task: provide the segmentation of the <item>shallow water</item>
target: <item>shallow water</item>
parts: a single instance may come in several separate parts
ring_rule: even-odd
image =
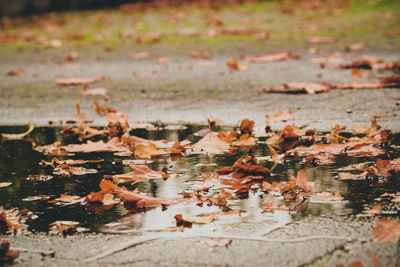
[[[31,140],[15,140],[3,141],[0,145],[0,182],[12,182],[11,186],[0,188],[0,204],[7,208],[29,209],[38,217],[27,222],[28,230],[35,232],[48,232],[55,221],[78,221],[79,226],[93,232],[112,232],[161,230],[175,225],[174,215],[182,214],[184,218],[191,218],[203,213],[221,211],[219,207],[206,205],[199,207],[195,205],[181,204],[165,208],[159,207],[143,211],[121,204],[106,209],[101,205],[89,204],[60,205],[49,203],[45,200],[31,198],[45,194],[53,199],[63,194],[85,196],[94,191],[99,191],[99,183],[103,176],[130,172],[129,166],[120,166],[112,163],[116,158],[129,159],[129,156],[115,156],[112,152],[92,153],[78,153],[69,157],[57,157],[61,159],[80,159],[95,160],[100,159],[104,161],[93,163],[87,163],[81,166],[97,169],[98,173],[72,177],[68,178],[53,174],[53,168],[38,165],[41,160],[51,161],[52,156],[46,156],[34,150],[31,141],[40,146],[58,141],[65,143],[77,143],[77,139],[62,136],[60,127],[40,127],[31,132]],[[239,225],[245,223],[250,225],[264,223],[272,227],[308,216],[317,216],[337,214],[358,214],[370,208],[375,199],[385,192],[396,193],[400,184],[399,179],[393,179],[388,183],[380,185],[370,180],[339,181],[337,177],[338,169],[359,162],[375,162],[376,158],[362,157],[353,157],[338,155],[333,165],[319,165],[315,167],[306,167],[303,156],[291,158],[284,164],[280,164],[273,169],[271,177],[267,181],[286,181],[301,169],[307,169],[309,180],[315,182],[315,192],[329,191],[341,193],[346,201],[335,203],[310,203],[308,209],[304,214],[300,214],[277,211],[273,214],[262,212],[263,202],[266,195],[255,190],[244,196],[229,202],[228,208],[242,211],[241,215],[222,216],[210,224],[195,226],[193,227],[202,231],[213,231]],[[167,198],[179,197],[183,191],[191,189],[201,177],[201,173],[232,165],[240,156],[250,154],[260,157],[270,155],[268,147],[261,142],[258,146],[247,152],[240,151],[235,154],[216,155],[212,158],[204,154],[188,154],[178,159],[162,158],[148,163],[151,169],[160,170],[165,166],[170,166],[171,177],[166,180],[156,179],[125,186],[131,190],[139,186],[140,191],[156,197]],[[200,138],[192,134],[204,127],[187,125],[187,129],[178,131],[172,130],[151,131],[139,130],[132,131],[131,134],[150,139],[182,140],[187,139],[194,142]],[[39,174],[52,175],[52,179],[45,181],[36,181],[28,180],[29,175]],[[23,132],[25,127],[0,127],[0,132]],[[390,151],[385,157],[398,157],[398,151]],[[273,163],[261,160],[260,165],[271,168]],[[199,163],[208,164],[208,166],[195,166]],[[260,232],[269,230],[263,227]],[[400,136],[396,137],[397,143]]]

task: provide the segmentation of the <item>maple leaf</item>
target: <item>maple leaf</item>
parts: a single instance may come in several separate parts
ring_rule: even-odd
[[[112,108],[108,107],[105,105],[101,105],[94,99],[92,99],[92,103],[96,106],[96,113],[100,114],[101,115],[106,115],[110,113],[116,113],[116,110]]]
[[[234,70],[243,71],[248,69],[248,65],[239,65],[238,61],[238,57],[236,55],[231,61],[227,62],[227,66],[230,68]]]
[[[104,96],[108,93],[107,89],[103,88],[90,88],[87,86],[85,86],[81,93],[82,95],[87,96]]]
[[[334,195],[332,192],[322,192],[318,193],[312,193],[310,196],[310,200],[315,201],[342,201],[343,199],[342,195],[338,192],[337,191]]]
[[[62,78],[56,79],[56,83],[60,85],[68,85],[66,86],[73,85],[88,84],[93,83],[107,79],[107,76],[103,75],[102,76],[98,76],[89,78]]]
[[[181,226],[189,228],[192,228],[192,225],[193,223],[198,224],[206,224],[211,222],[214,221],[215,217],[214,215],[206,216],[208,217],[203,217],[199,219],[184,219],[181,214],[177,214],[173,217],[175,218],[177,227]]]
[[[113,178],[114,182],[121,183],[130,182],[134,183],[142,181],[145,181],[149,179],[159,179],[163,178],[163,173],[160,171],[155,171],[151,170],[148,166],[144,165],[137,165],[129,164],[133,171],[124,174],[114,175]]]
[[[365,49],[365,45],[362,43],[356,43],[345,47],[345,51],[351,52],[354,51],[360,51]]]
[[[59,198],[54,199],[54,201],[59,202],[71,204],[81,203],[85,201],[85,197],[75,196],[63,194],[61,194]]]
[[[224,141],[217,136],[210,132],[209,133],[196,143],[192,146],[192,151],[195,152],[203,152],[212,154],[216,154],[221,153],[224,151],[229,150],[230,146],[230,144]]]
[[[257,139],[253,137],[249,136],[249,134],[247,133],[242,135],[241,135],[238,140],[234,143],[234,146],[239,147],[251,147],[256,146],[256,143]]]
[[[265,212],[269,212],[274,213],[276,209],[277,210],[289,211],[289,208],[285,206],[277,206],[275,203],[275,199],[269,199],[265,201],[263,205],[263,209]]]
[[[371,230],[371,234],[375,236],[374,242],[382,243],[387,242],[392,243],[396,243],[399,241],[400,237],[400,222],[395,219],[390,219],[384,218],[376,221],[378,225]]]
[[[156,198],[142,194],[138,194],[130,191],[123,190],[118,192],[119,197],[122,198],[123,202],[126,203],[135,203],[137,208],[154,207],[161,205],[163,205],[168,206],[177,204],[190,201],[190,199],[179,198],[167,199]]]
[[[25,73],[24,69],[20,68],[13,70],[11,70],[7,72],[6,73],[7,76],[21,76],[25,75]]]
[[[213,248],[216,247],[227,247],[231,244],[232,240],[233,239],[217,238],[203,238],[199,241],[202,243],[208,246]]]
[[[132,59],[137,60],[145,59],[150,57],[150,54],[146,52],[140,52],[138,53],[132,54],[131,57]]]
[[[248,157],[244,158],[246,159],[240,158],[230,167],[227,167],[219,169],[216,174],[223,175],[228,175],[235,179],[237,179],[247,177],[254,177],[252,178],[261,177],[266,177],[270,176],[270,170],[267,168],[260,166],[259,167],[256,163],[256,159],[251,157],[247,158]]]
[[[296,185],[300,187],[306,193],[311,193],[314,187],[314,182],[308,182],[308,175],[306,171],[304,170],[299,170],[296,177],[295,177],[290,178],[295,181]]]
[[[167,150],[162,150],[158,149],[156,145],[153,143],[151,143],[147,145],[139,144],[137,144],[134,151],[135,157],[142,158],[149,158],[158,157],[169,154],[169,151]]]
[[[308,94],[313,94],[327,91],[331,89],[332,87],[331,85],[324,83],[316,83],[296,82],[289,82],[291,83],[286,83],[281,85],[279,88],[275,89],[264,89],[264,92],[269,93],[289,93],[300,92],[304,92]]]
[[[326,37],[312,36],[314,37],[309,37],[307,40],[309,44],[324,44],[333,43],[337,40],[335,38],[331,37]]]
[[[286,121],[294,119],[293,113],[292,109],[289,109],[288,112],[281,111],[277,111],[275,112],[273,117],[271,117],[268,115],[266,115],[266,123],[282,121]]]
[[[246,133],[251,134],[253,132],[254,128],[255,122],[246,118],[247,119],[243,119],[241,122],[239,129],[243,135],[244,134]]]
[[[10,250],[10,243],[7,241],[2,241],[0,245],[0,263],[8,262],[12,262],[15,259],[19,257],[19,251],[17,250]]]
[[[63,235],[63,236],[65,239],[67,235],[74,235],[78,232],[77,229],[77,225],[73,223],[69,224],[59,221],[57,221],[54,226],[53,225],[52,231],[57,232]]]
[[[300,56],[292,54],[292,52],[290,51],[283,51],[283,52],[272,54],[255,56],[247,57],[245,57],[245,60],[247,60],[253,63],[265,63],[282,61],[290,59],[300,59]]]

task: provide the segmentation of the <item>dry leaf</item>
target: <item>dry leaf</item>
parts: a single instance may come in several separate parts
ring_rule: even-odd
[[[107,79],[107,76],[103,75],[101,76],[94,77],[88,78],[62,78],[56,79],[56,83],[60,85],[68,85],[66,86],[73,85],[88,84],[93,83]]]
[[[21,253],[17,250],[10,250],[10,243],[7,241],[2,241],[0,245],[0,263],[8,262],[12,262],[15,259],[19,257],[19,253]]]
[[[314,37],[309,37],[307,40],[309,44],[324,44],[333,43],[337,40],[335,38],[329,37],[324,37],[312,36]]]
[[[345,47],[345,51],[349,51],[347,52],[354,51],[360,51],[365,49],[365,45],[362,43],[356,43]]]
[[[290,59],[298,59],[301,57],[300,56],[292,54],[290,51],[283,51],[283,52],[272,54],[255,56],[247,57],[245,57],[245,60],[247,60],[253,63],[265,63],[282,61]]]
[[[232,240],[231,239],[217,238],[203,238],[199,241],[202,243],[208,246],[213,248],[216,247],[227,247],[231,244]]]
[[[315,83],[295,82],[289,82],[291,83],[286,83],[281,85],[279,88],[275,89],[264,89],[264,92],[269,93],[285,93],[304,92],[309,94],[313,94],[330,90],[332,87],[331,85],[323,83]]]
[[[203,152],[212,154],[216,154],[221,153],[224,151],[229,150],[230,146],[230,144],[222,140],[217,136],[210,132],[195,144],[192,147],[193,152]]]
[[[281,111],[277,111],[275,112],[273,117],[271,117],[268,115],[266,115],[266,123],[281,121],[285,122],[286,121],[294,119],[293,113],[292,109],[289,109],[288,112]]]
[[[384,218],[376,221],[378,225],[371,230],[371,234],[375,236],[374,242],[382,243],[387,242],[392,243],[396,243],[399,241],[400,237],[400,222],[395,219],[390,219]]]
[[[163,178],[163,173],[160,171],[155,171],[151,170],[148,166],[144,165],[135,165],[131,164],[132,171],[128,173],[123,174],[115,175],[113,177],[114,182],[121,183],[129,182],[136,183],[136,182],[145,181],[149,179],[158,179]]]
[[[21,68],[17,68],[19,69],[11,70],[7,72],[6,73],[7,76],[21,76],[25,75],[25,71]]]
[[[135,152],[134,150],[135,157],[142,158],[150,158],[157,157],[169,154],[168,150],[164,150],[158,149],[156,145],[153,143],[151,143],[147,145],[139,144],[138,143],[135,147]]]
[[[314,182],[308,182],[308,175],[306,171],[304,170],[299,170],[296,177],[294,177],[290,178],[294,181],[295,181],[296,185],[300,187],[306,193],[311,193],[314,187]]]
[[[239,65],[238,61],[238,57],[236,55],[231,61],[227,62],[227,66],[234,70],[243,71],[248,69],[248,65]]]

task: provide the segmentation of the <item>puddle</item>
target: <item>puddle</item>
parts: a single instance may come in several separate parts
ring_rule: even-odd
[[[59,205],[46,202],[63,194],[85,196],[92,192],[99,191],[99,183],[104,175],[109,175],[125,173],[131,170],[129,166],[112,164],[115,159],[130,160],[129,156],[115,156],[112,152],[92,153],[77,153],[72,156],[57,158],[62,159],[76,159],[95,160],[80,166],[90,169],[97,169],[97,173],[74,176],[67,178],[54,174],[52,168],[38,165],[41,160],[51,161],[52,156],[46,156],[34,150],[30,141],[24,140],[9,140],[0,144],[0,182],[12,182],[11,186],[0,188],[0,204],[7,208],[28,209],[38,217],[27,222],[28,230],[35,232],[48,232],[55,221],[75,221],[89,232],[115,232],[156,231],[175,226],[175,214],[182,214],[184,218],[192,218],[200,214],[222,211],[220,207],[204,205],[200,207],[193,204],[180,204],[166,208],[160,207],[139,211],[131,207],[121,204],[106,208],[100,205]],[[346,201],[335,203],[310,203],[308,209],[304,214],[300,214],[278,211],[274,213],[262,213],[265,194],[251,191],[241,199],[229,200],[228,209],[241,210],[241,214],[222,216],[212,223],[203,225],[193,225],[193,229],[204,231],[229,230],[239,225],[253,226],[264,225],[257,231],[264,232],[270,228],[296,220],[305,216],[316,216],[338,214],[359,214],[371,206],[375,199],[384,193],[396,193],[400,185],[399,179],[391,179],[388,183],[380,185],[368,180],[339,181],[337,177],[338,169],[361,162],[376,162],[376,157],[352,157],[340,155],[335,157],[334,165],[305,166],[303,157],[290,158],[285,164],[280,164],[273,169],[272,175],[267,181],[286,181],[301,169],[308,171],[310,181],[316,182],[314,191],[319,192],[325,191],[340,192]],[[191,189],[202,173],[230,166],[241,156],[250,154],[260,157],[270,156],[268,147],[261,143],[248,152],[240,151],[234,155],[228,154],[217,155],[211,158],[204,154],[188,154],[174,161],[169,157],[150,162],[148,166],[154,170],[160,170],[165,166],[170,166],[171,177],[167,180],[157,179],[126,186],[130,191],[138,187],[142,192],[155,197],[166,198],[180,197],[183,191]],[[156,131],[134,130],[131,134],[153,140],[165,139],[170,141],[187,139],[194,142],[201,138],[193,135],[201,126],[187,125],[186,130],[168,130]],[[74,138],[62,136],[60,127],[41,127],[34,130],[30,135],[33,142],[40,146],[59,141],[63,143],[79,143]],[[0,127],[0,132],[20,132],[27,129],[21,127]],[[260,166],[271,168],[273,164],[267,161],[259,161]],[[36,179],[31,175],[50,175],[42,179]],[[394,158],[399,156],[397,151],[389,151]],[[396,135],[397,144],[400,138]]]

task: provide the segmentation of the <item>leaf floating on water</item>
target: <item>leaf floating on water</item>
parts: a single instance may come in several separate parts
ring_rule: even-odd
[[[18,134],[15,134],[1,133],[0,134],[3,138],[11,140],[15,140],[24,138],[26,136],[34,130],[34,126],[33,124],[29,122],[29,128],[26,132]]]
[[[0,188],[2,188],[10,186],[12,183],[10,182],[0,182]]]

